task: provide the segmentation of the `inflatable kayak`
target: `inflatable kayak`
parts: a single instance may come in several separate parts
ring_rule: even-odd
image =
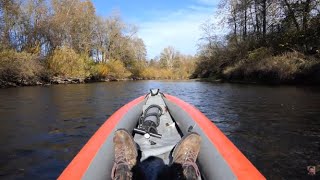
[[[170,153],[174,147],[184,135],[194,131],[202,137],[201,149],[197,161],[201,174],[201,179],[217,179],[221,180],[244,179],[260,180],[265,178],[255,167],[239,150],[208,118],[193,106],[171,95],[160,93],[157,88],[145,96],[140,97],[130,102],[119,109],[109,118],[106,121],[90,139],[61,174],[58,179],[63,180],[68,179],[73,180],[80,179],[103,180],[110,179],[111,175],[111,171],[114,161],[113,139],[114,133],[117,129],[123,128],[131,132],[141,152],[141,161],[151,156],[155,156],[162,159],[164,163],[170,164]]]

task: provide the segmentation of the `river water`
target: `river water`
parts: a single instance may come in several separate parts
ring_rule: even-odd
[[[272,86],[212,83],[189,81],[126,81],[117,82],[69,85],[54,85],[46,87],[28,87],[0,89],[0,179],[53,179],[57,177],[80,149],[107,118],[120,107],[136,97],[146,94],[150,88],[159,88],[164,92],[174,95],[195,106],[215,123],[227,136],[268,179],[312,179],[319,178],[319,175],[312,177],[307,175],[306,166],[320,164],[320,87]]]

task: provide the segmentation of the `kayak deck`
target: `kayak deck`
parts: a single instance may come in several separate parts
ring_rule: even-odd
[[[171,150],[173,149],[176,144],[180,141],[181,137],[177,130],[175,124],[167,110],[164,100],[162,98],[161,94],[153,96],[149,95],[145,105],[143,107],[143,113],[151,105],[158,105],[163,109],[163,113],[160,117],[160,123],[158,127],[157,126],[158,133],[162,135],[162,138],[152,137],[152,136],[148,139],[141,134],[135,133],[134,137],[134,141],[137,143],[142,154],[141,161],[146,159],[151,156],[157,157],[163,160],[165,164],[169,164],[170,158],[169,158]]]

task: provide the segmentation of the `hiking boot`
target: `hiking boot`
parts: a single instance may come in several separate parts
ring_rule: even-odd
[[[125,130],[124,129],[120,129],[115,132],[115,135],[113,141],[114,145],[115,161],[114,165],[112,169],[111,178],[114,180],[131,180],[132,178],[132,174],[131,170],[136,163],[138,154],[137,151],[136,145],[134,141],[132,136]]]
[[[199,153],[201,144],[201,136],[196,133],[193,133],[186,135],[179,143],[175,148],[172,155],[173,155],[173,163],[182,165],[183,174],[187,180],[192,180],[196,179],[200,176],[200,172],[196,163],[197,157]]]

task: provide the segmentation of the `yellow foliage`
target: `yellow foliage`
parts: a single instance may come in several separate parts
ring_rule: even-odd
[[[32,80],[39,77],[42,72],[43,68],[36,56],[30,53],[22,52],[17,52],[13,50],[2,50],[4,51],[0,51],[0,79],[3,79],[9,81],[10,81]]]
[[[145,68],[141,73],[141,77],[145,79],[163,79],[163,76],[162,69],[157,68],[153,67],[147,67],[149,68]]]
[[[48,62],[48,67],[50,70],[54,75],[72,77],[85,77],[89,75],[89,66],[90,60],[88,56],[84,55],[80,55],[76,53],[73,49],[66,47],[62,47],[60,48],[59,48],[54,51],[52,56],[48,59],[47,64]]]
[[[106,77],[107,76],[109,72],[109,68],[108,65],[107,65],[103,63],[99,64],[97,66],[97,71],[99,76],[102,77]]]
[[[148,67],[143,70],[141,74],[141,77],[145,79],[188,79],[190,75],[185,71],[182,69],[175,69],[169,70],[171,69],[162,68]]]
[[[166,69],[160,69],[159,73],[162,80],[163,79],[174,79],[174,72],[173,74],[172,70]]]
[[[109,72],[109,68],[107,64],[105,63],[96,63],[98,64],[93,64],[91,68],[91,75],[94,77],[99,79],[100,78],[105,78],[110,74],[108,74]]]
[[[121,79],[129,77],[131,74],[125,67],[123,63],[124,62],[122,62],[118,60],[111,60],[106,63],[106,64],[108,68],[109,72],[108,75],[115,77],[113,78]]]

